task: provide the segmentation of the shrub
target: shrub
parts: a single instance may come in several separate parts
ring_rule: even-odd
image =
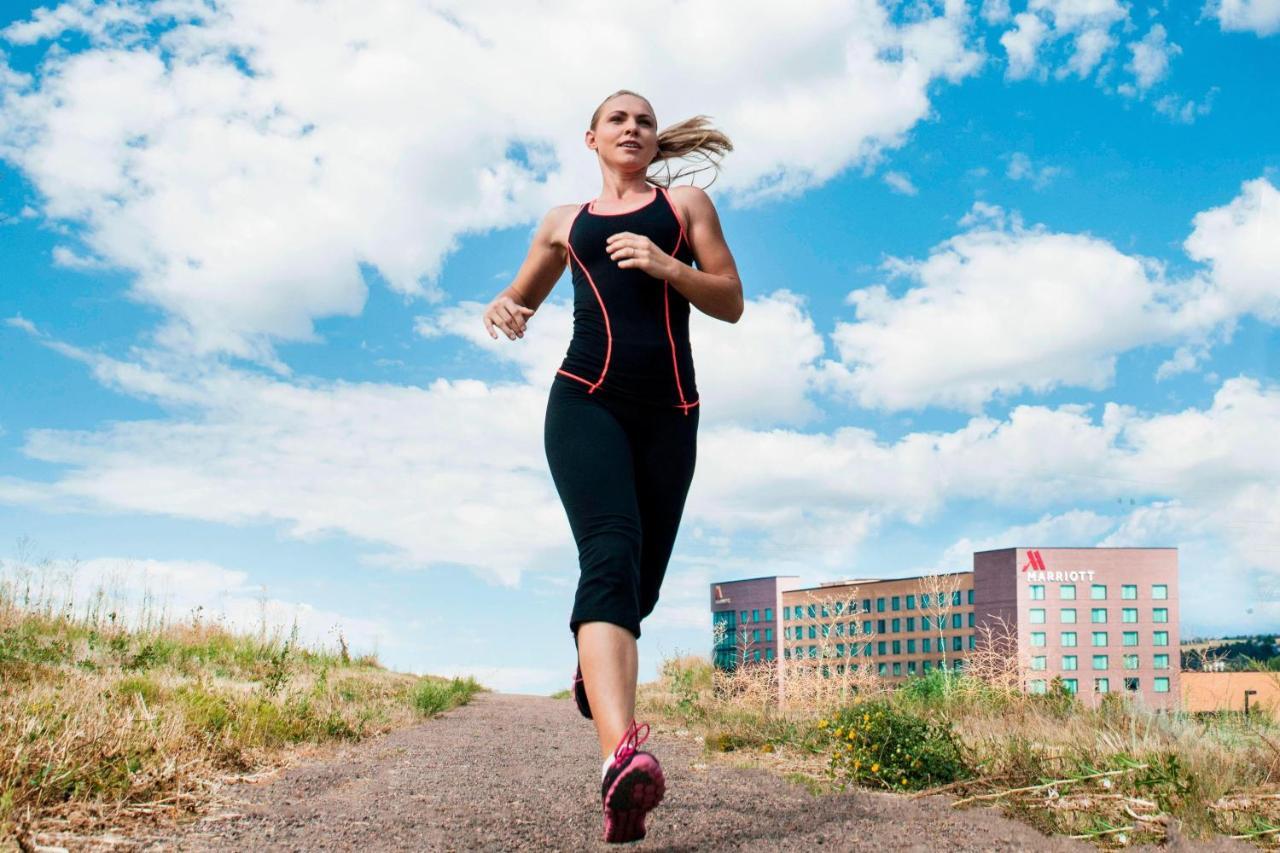
[[[855,704],[840,710],[832,720],[820,720],[819,727],[830,732],[832,749],[828,770],[842,790],[850,783],[899,790],[918,790],[957,781],[971,775],[961,747],[949,723],[932,721],[896,707],[887,699],[875,699]]]

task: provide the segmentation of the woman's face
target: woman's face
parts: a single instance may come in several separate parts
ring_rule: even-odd
[[[588,147],[597,151],[601,159],[622,171],[644,170],[653,160],[658,148],[656,119],[649,104],[644,99],[629,95],[620,95],[605,103],[594,129],[587,131],[586,142]]]

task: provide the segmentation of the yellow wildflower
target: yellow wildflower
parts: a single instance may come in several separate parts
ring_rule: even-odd
[[[818,723],[818,728],[826,728],[828,724],[827,720],[821,719]]]
[[[873,774],[879,772],[879,763],[873,763],[870,769]]]

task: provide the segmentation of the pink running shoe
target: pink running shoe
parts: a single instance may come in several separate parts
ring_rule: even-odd
[[[604,811],[604,842],[618,843],[642,840],[646,835],[645,816],[663,800],[666,782],[656,756],[637,748],[648,738],[649,727],[648,723],[637,726],[634,719],[615,750],[612,762],[602,782],[602,796]]]

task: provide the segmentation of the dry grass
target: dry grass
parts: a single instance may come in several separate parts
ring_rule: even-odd
[[[203,622],[198,613],[181,623],[167,622],[154,607],[133,608],[127,620],[111,594],[100,590],[80,608],[64,596],[70,586],[50,580],[28,565],[0,564],[0,840],[26,839],[40,829],[84,834],[147,820],[167,820],[198,810],[228,775],[253,773],[280,764],[299,745],[356,740],[417,720],[467,700],[480,687],[470,680],[424,678],[385,671],[373,656],[352,657],[340,633],[335,649],[300,646],[295,635],[263,626],[256,634],[235,633],[220,623]]]

